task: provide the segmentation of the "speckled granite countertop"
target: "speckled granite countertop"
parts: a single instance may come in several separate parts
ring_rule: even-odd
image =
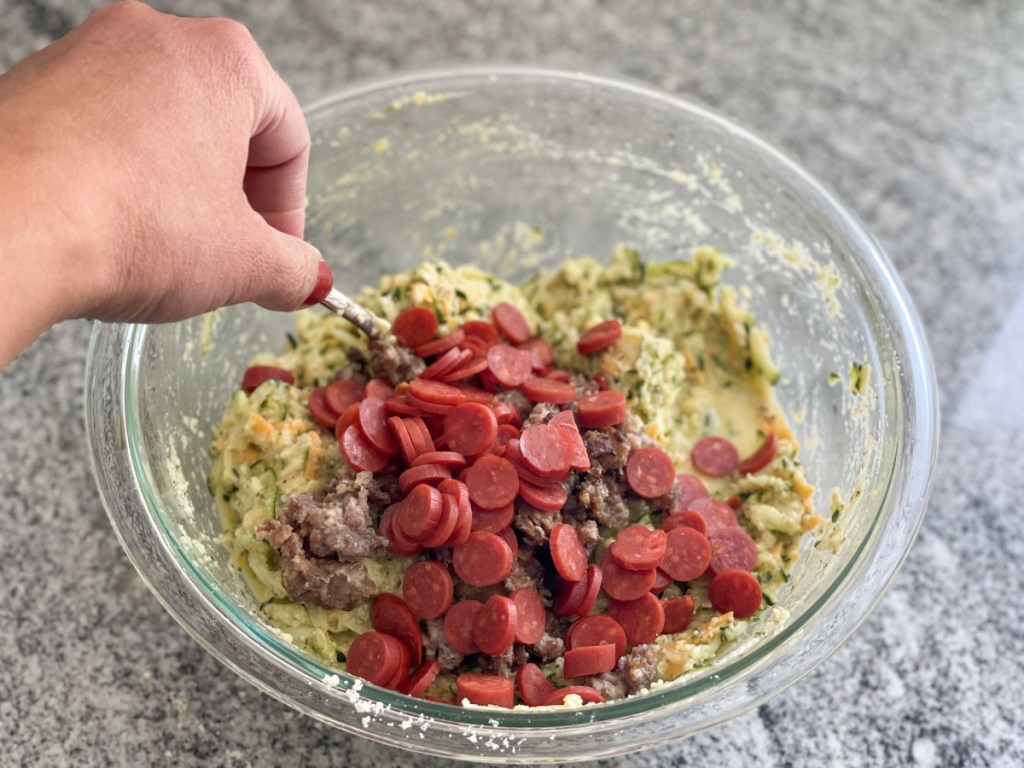
[[[1024,520],[1017,495],[1024,472],[1024,65],[1024,6],[1011,0],[912,0],[896,3],[815,0],[609,3],[592,0],[484,2],[258,2],[158,2],[163,9],[228,15],[247,23],[278,69],[307,103],[357,78],[452,62],[517,61],[619,74],[645,80],[716,108],[783,147],[850,204],[887,249],[921,312],[937,363],[943,409],[943,442],[931,507],[921,535],[891,590],[860,631],[815,673],[755,711],[680,744],[606,763],[621,766],[713,763],[717,765],[1024,765]],[[159,607],[123,555],[109,527],[88,471],[82,412],[82,384],[89,325],[80,321],[51,330],[0,376],[0,748],[4,765],[349,765],[441,765],[442,760],[411,757],[331,730],[256,692],[206,653]],[[0,70],[63,33],[97,4],[94,0],[0,0]]]

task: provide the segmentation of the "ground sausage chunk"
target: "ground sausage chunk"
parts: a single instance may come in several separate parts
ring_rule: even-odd
[[[520,532],[525,543],[535,546],[546,545],[552,529],[563,521],[561,512],[557,510],[551,511],[538,509],[520,499],[517,503],[517,510],[515,519],[513,524],[516,530]]]
[[[534,548],[525,544],[521,544],[516,557],[513,563],[511,571],[504,581],[504,589],[510,594],[518,589],[527,588],[539,591],[543,587],[544,567],[538,558]]]
[[[599,430],[595,429],[587,430],[583,433],[584,444],[592,463],[599,465],[603,470],[621,469],[626,466],[631,448],[631,441],[623,431],[612,427]]]
[[[646,644],[633,647],[629,652],[619,659],[616,669],[589,678],[585,683],[595,688],[606,700],[621,699],[648,687],[655,674],[657,655],[653,645]]]
[[[422,373],[425,368],[425,363],[409,349],[378,339],[370,340],[370,367],[376,377],[386,379],[393,385],[410,380]]]
[[[543,661],[551,661],[560,657],[564,654],[565,646],[562,636],[561,626],[557,618],[549,612],[546,616],[546,621],[544,634],[540,640],[529,647],[532,654]]]
[[[423,633],[423,642],[426,659],[436,659],[440,665],[442,672],[450,672],[458,667],[464,659],[464,655],[451,648],[446,641],[443,628],[444,624],[443,618],[437,618],[423,622],[425,629]]]
[[[532,411],[533,405],[518,388],[513,390],[503,390],[494,394],[494,402],[502,402],[514,408],[521,419],[526,419]]]
[[[559,406],[548,403],[541,402],[534,405],[532,409],[524,420],[523,429],[532,426],[547,423],[550,418],[561,410]]]
[[[322,558],[297,557],[285,561],[282,570],[282,583],[292,601],[314,603],[323,607],[350,611],[363,599],[374,594],[378,590],[363,562],[343,562]]]
[[[624,498],[625,486],[621,477],[606,473],[598,466],[593,466],[579,485],[578,498],[580,503],[600,525],[618,530],[629,523],[629,510]]]

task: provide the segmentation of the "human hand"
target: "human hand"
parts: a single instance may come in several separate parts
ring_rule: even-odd
[[[332,281],[315,248],[302,241],[309,134],[297,101],[241,25],[224,19],[187,19],[161,14],[137,2],[123,2],[101,9],[63,39],[24,60],[0,78],[0,262],[5,274],[0,293],[0,367],[50,325],[65,318],[86,317],[115,321],[160,322],[182,319],[225,305],[252,300],[270,309],[291,310],[326,293]]]

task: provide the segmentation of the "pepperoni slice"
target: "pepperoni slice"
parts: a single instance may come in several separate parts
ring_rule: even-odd
[[[542,700],[541,706],[556,706],[563,705],[565,698],[571,695],[576,695],[580,697],[584,703],[603,703],[604,699],[593,687],[584,685],[573,685],[557,689]]]
[[[659,593],[663,591],[673,584],[674,582],[671,578],[660,569],[655,569],[655,580],[650,590],[653,593]]]
[[[251,366],[244,372],[241,384],[241,389],[247,393],[250,393],[263,383],[269,380],[279,380],[289,385],[295,385],[295,380],[294,375],[289,371],[280,367],[268,366]]]
[[[487,346],[493,346],[500,342],[498,331],[493,324],[485,321],[467,321],[461,326],[467,337],[475,337],[484,341]]]
[[[340,444],[342,455],[353,470],[357,472],[366,471],[378,473],[388,464],[388,456],[376,450],[357,425],[351,425],[344,431]]]
[[[458,516],[453,533],[445,543],[445,546],[454,548],[462,545],[467,541],[472,531],[472,522],[473,516],[471,506],[468,495],[463,484],[463,493],[458,496]],[[446,481],[442,481],[441,488]]]
[[[505,453],[505,457],[512,462],[520,480],[541,487],[545,487],[558,484],[562,482],[564,478],[559,476],[551,477],[542,477],[526,467],[520,449],[520,441],[518,437],[510,440],[506,446]]]
[[[477,653],[479,649],[473,636],[473,629],[476,619],[483,604],[475,600],[464,600],[452,605],[445,617],[443,625],[443,630],[446,642],[456,652],[466,655]]]
[[[583,579],[576,581],[567,581],[558,577],[554,586],[551,612],[555,617],[564,617],[578,614],[579,608],[586,596],[588,583]]]
[[[776,454],[778,441],[775,433],[769,433],[756,451],[748,457],[739,462],[737,469],[740,474],[753,474],[758,472],[770,463]]]
[[[545,698],[556,690],[555,686],[546,678],[538,665],[534,663],[528,663],[520,667],[516,675],[516,685],[522,700],[527,706],[539,706]]]
[[[411,380],[407,396],[412,403],[422,402],[434,405],[453,407],[465,402],[466,396],[457,388],[449,384],[420,378]]]
[[[392,330],[399,344],[408,348],[415,348],[434,339],[439,325],[437,317],[433,311],[424,307],[411,307],[403,310],[397,315],[392,325]]]
[[[466,396],[466,402],[474,402],[489,405],[493,400],[493,394],[483,389],[461,382],[452,384]]]
[[[608,596],[617,600],[631,600],[636,599],[649,591],[655,580],[655,569],[636,571],[626,570],[617,565],[611,555],[610,551],[606,551],[601,564],[603,575],[602,587]]]
[[[621,657],[626,651],[627,644],[625,632],[620,624],[610,616],[602,614],[580,618],[573,624],[566,636],[566,644],[569,649],[605,644],[613,645],[616,650],[616,658]]]
[[[453,581],[446,567],[438,561],[422,560],[410,565],[403,578],[402,588],[404,598],[410,610],[418,617],[424,619],[432,619],[442,615],[447,611],[452,601],[453,593]]]
[[[697,512],[691,509],[687,509],[680,512],[673,513],[665,519],[662,525],[662,530],[667,532],[677,527],[687,527],[692,528],[707,536],[708,528],[708,524],[703,516]]]
[[[738,524],[733,509],[726,503],[719,500],[707,498],[709,499],[698,499],[690,503],[689,509],[698,513],[703,517],[706,524],[708,535],[717,531],[737,528]]]
[[[610,388],[607,380],[604,374],[599,372],[593,376],[593,381],[598,387],[599,391],[605,391]]]
[[[626,479],[632,490],[642,498],[651,499],[663,496],[671,490],[676,480],[675,468],[670,457],[661,448],[650,446],[631,451],[626,468]]]
[[[423,694],[430,686],[434,682],[440,671],[440,663],[435,659],[430,659],[422,662],[411,674],[407,683],[400,690],[401,693],[417,698]]]
[[[628,414],[626,398],[624,394],[616,390],[607,390],[584,396],[578,401],[578,424],[585,428],[603,428],[618,424],[625,420]]]
[[[512,563],[512,554],[509,545],[499,536],[493,533],[482,531],[476,531],[471,533],[465,543],[453,549],[452,564],[456,573],[463,581],[474,586],[486,586],[503,581],[510,574]]]
[[[310,414],[317,423],[329,429],[335,429],[337,421],[339,417],[339,413],[330,407],[326,400],[326,388],[322,387],[317,387],[311,391],[307,403]]]
[[[582,544],[576,531],[571,525],[563,523],[554,526],[549,536],[549,547],[553,563],[560,576],[565,580],[571,582],[577,582],[585,578],[587,566],[587,557]]]
[[[756,578],[748,572],[734,569],[720,572],[713,577],[708,587],[708,597],[713,607],[721,613],[732,612],[735,618],[746,618],[759,611],[762,600],[762,590]]]
[[[570,470],[575,453],[572,441],[566,430],[553,426],[542,424],[524,429],[519,440],[519,450],[525,467],[543,478],[564,478]]]
[[[473,456],[481,454],[490,449],[497,437],[498,427],[496,416],[489,406],[478,403],[463,403],[452,409],[444,419],[444,438],[449,449],[465,456]]]
[[[576,616],[583,617],[589,615],[595,604],[603,581],[603,573],[599,566],[591,563],[588,567],[586,582],[586,590],[582,600],[573,612]]]
[[[434,531],[421,542],[425,548],[435,548],[444,545],[454,534],[458,521],[459,514],[458,501],[457,497],[447,493],[441,493],[442,503],[442,510]]]
[[[495,414],[498,424],[508,424],[514,426],[518,429],[522,424],[522,418],[516,410],[509,404],[502,402],[493,402],[491,407]]]
[[[334,381],[325,388],[325,400],[328,407],[338,414],[342,414],[349,406],[362,400],[366,389],[361,382],[349,379],[340,379]]]
[[[401,651],[402,643],[392,636],[374,631],[361,633],[352,644],[346,658],[346,672],[366,680],[374,684],[383,686],[391,680],[399,668],[402,656]]]
[[[550,342],[540,337],[533,337],[518,345],[518,348],[535,354],[545,368],[552,365],[555,359],[555,354],[554,349]]]
[[[620,624],[624,630],[628,644],[632,646],[646,644],[654,641],[663,630],[665,620],[664,611],[659,598],[647,591],[639,599],[628,601],[611,601],[607,613]]]
[[[707,475],[713,477],[723,477],[730,474],[737,469],[739,461],[737,450],[731,442],[723,438],[714,436],[707,436],[698,441],[694,446],[691,452],[691,460],[695,468]]]
[[[471,500],[480,507],[492,510],[499,509],[513,502],[518,492],[519,480],[515,468],[509,460],[492,455],[483,455],[470,467],[465,480]]]
[[[416,457],[417,453],[407,429],[402,419],[397,416],[392,416],[387,419],[387,423],[393,434],[400,449],[402,456],[407,464],[412,464]]]
[[[388,542],[387,550],[393,554],[401,556],[413,556],[423,551],[423,547],[416,542],[409,539],[402,534],[394,524],[394,515],[401,506],[401,502],[390,505],[385,510],[380,518],[379,529],[380,533]]]
[[[381,593],[375,597],[370,613],[370,620],[374,630],[395,637],[404,643],[411,653],[411,664],[419,664],[422,659],[422,639],[417,618],[401,598],[391,593]]]
[[[692,619],[694,611],[694,601],[691,595],[685,595],[680,597],[661,599],[665,619],[662,631],[665,634],[674,634],[685,631]]]
[[[476,531],[483,531],[497,534],[506,529],[512,524],[515,514],[515,503],[510,503],[497,510],[486,510],[479,508],[473,508],[471,530]]]
[[[666,553],[660,567],[663,571],[676,581],[690,581],[702,575],[707,568],[712,556],[712,548],[707,538],[698,531],[687,527],[678,527],[667,533],[666,540]]]
[[[399,663],[393,676],[384,686],[393,690],[398,690],[407,683],[409,676],[409,668],[411,661],[410,652],[404,643],[398,642],[400,658]]]
[[[415,488],[421,484],[435,485],[445,479],[451,478],[451,471],[448,467],[438,464],[423,464],[409,468],[401,473],[398,479],[400,491],[405,494],[411,493]]]
[[[530,336],[529,329],[525,318],[518,308],[506,302],[501,302],[492,309],[492,319],[498,331],[506,338],[513,343],[518,344],[525,342]]]
[[[538,486],[520,479],[519,495],[529,504],[541,510],[554,511],[560,510],[565,506],[568,497],[567,490],[561,485]]]
[[[640,571],[657,567],[665,556],[666,536],[664,531],[650,529],[643,525],[637,524],[620,530],[610,548],[610,553],[616,564],[627,570]]]
[[[388,399],[385,403],[388,414],[393,414],[416,417],[421,415],[421,411],[417,408],[409,403],[404,394],[402,395],[397,395]]]
[[[513,559],[515,559],[519,550],[519,542],[515,532],[513,531],[511,527],[507,527],[497,533],[509,546],[512,553]]]
[[[414,486],[396,510],[393,525],[409,540],[420,543],[434,533],[443,511],[442,497],[439,491],[428,484]]]
[[[549,420],[548,424],[564,429],[569,433],[574,450],[571,466],[573,470],[581,472],[589,470],[591,465],[590,458],[576,424],[575,418],[571,410],[566,410],[558,413]]]
[[[547,378],[557,381],[564,382],[569,382],[571,379],[571,375],[568,371],[556,369],[554,369],[547,372],[544,376]]]
[[[463,342],[465,335],[461,328],[448,335],[438,339],[419,345],[414,348],[414,352],[418,357],[423,358],[439,355],[450,349],[458,346]]]
[[[622,323],[614,318],[597,324],[589,329],[582,335],[577,343],[577,349],[581,355],[588,355],[597,353],[611,346],[622,336]]]
[[[531,354],[506,345],[496,345],[488,349],[487,353],[488,371],[498,385],[507,389],[517,388],[532,376],[533,368]]]
[[[737,495],[733,495],[726,500],[726,502],[733,510],[737,510],[741,506],[743,501],[741,497]]]
[[[600,674],[614,669],[617,664],[616,648],[610,644],[593,646],[585,646],[566,651],[563,658],[563,676],[567,679],[576,678]]]
[[[543,636],[545,629],[546,612],[541,597],[535,590],[528,588],[522,588],[513,592],[510,597],[516,608],[516,620],[515,637],[516,641],[526,644],[533,644],[539,642]]]
[[[454,370],[465,360],[468,360],[471,355],[464,357],[464,352],[455,346],[442,354],[421,373],[419,378],[426,380],[437,380],[442,379],[445,375]]]
[[[410,467],[416,467],[427,464],[434,464],[447,467],[451,470],[455,470],[460,469],[467,464],[465,456],[460,453],[452,451],[431,451],[415,457],[410,463]]]
[[[364,435],[378,453],[388,456],[396,456],[400,449],[391,430],[387,425],[388,416],[384,400],[376,398],[367,397],[360,403],[358,415],[358,423]]]
[[[547,378],[532,378],[526,380],[522,386],[522,392],[531,401],[537,403],[543,402],[557,404],[570,404],[576,399],[576,389],[570,384]]]
[[[473,632],[474,639],[480,650],[493,656],[500,655],[510,648],[515,638],[518,617],[516,604],[509,598],[502,595],[492,595],[481,608],[474,623]]]
[[[409,418],[403,420],[417,455],[432,451],[434,448],[428,429],[422,418],[417,417]]]
[[[757,546],[751,537],[744,531],[738,528],[716,530],[709,533],[710,551],[709,567],[712,573],[719,573],[727,570],[736,569],[746,571],[753,571],[756,567],[758,556]]]
[[[678,487],[677,493],[673,500],[672,512],[676,512],[684,510],[695,500],[709,497],[709,493],[703,482],[695,476],[685,473],[678,473],[677,478]]]
[[[520,433],[518,429],[510,424],[498,424],[497,430],[497,434],[494,445],[492,447],[491,452],[500,456],[504,455],[505,448],[511,439],[518,439]]]
[[[514,705],[514,685],[512,680],[498,675],[475,673],[463,673],[456,678],[456,697],[458,702],[467,701],[472,704],[483,706],[495,705],[501,707],[511,709]]]
[[[489,365],[485,356],[481,356],[474,359],[471,352],[467,351],[461,362],[442,378],[444,382],[457,382],[477,375],[488,369]]]

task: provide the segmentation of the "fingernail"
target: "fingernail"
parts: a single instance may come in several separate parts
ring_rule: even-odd
[[[316,283],[313,290],[302,307],[308,307],[321,302],[327,295],[333,287],[333,275],[332,271],[325,261],[320,261],[318,268],[318,273]]]

